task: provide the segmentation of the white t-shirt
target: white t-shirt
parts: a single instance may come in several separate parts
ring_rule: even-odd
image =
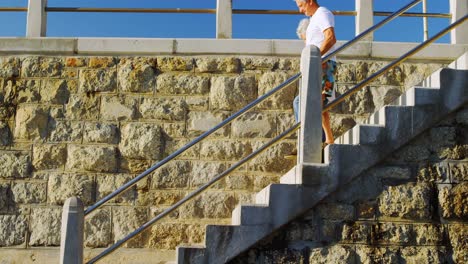
[[[323,31],[331,27],[335,26],[334,16],[331,11],[324,7],[319,7],[316,11],[313,16],[310,17],[310,22],[306,32],[306,45],[314,45],[320,48],[325,38]],[[325,55],[335,50],[336,48],[336,42],[335,44]],[[334,56],[330,59],[336,61],[336,57]]]

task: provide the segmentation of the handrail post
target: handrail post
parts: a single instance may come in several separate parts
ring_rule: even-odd
[[[47,14],[46,12],[47,0],[29,0],[28,3],[27,21],[26,32],[26,37],[46,37]]]
[[[453,23],[459,19],[460,19],[465,16],[468,12],[468,1],[458,0],[450,0],[450,13],[452,14],[452,18],[451,23]],[[451,43],[454,44],[468,44],[468,25],[465,23],[452,30],[451,35]]]
[[[301,64],[302,80],[300,88],[300,116],[301,126],[298,139],[298,161],[297,172],[301,174],[303,165],[311,163],[320,163],[321,161],[322,118],[322,106],[321,83],[321,56],[320,51],[317,46],[309,45],[304,48],[301,55]]]
[[[373,6],[373,0],[355,0],[355,7],[357,15],[356,14],[355,30],[355,34],[356,36],[373,26],[374,21]],[[373,40],[373,33],[371,33],[362,40],[371,41]]]
[[[231,39],[232,37],[232,0],[217,0],[216,19],[216,38],[219,39]]]
[[[62,217],[61,233],[60,254],[60,264],[83,264],[83,247],[84,225],[84,206],[82,202],[79,198],[75,197],[71,197],[65,201],[63,208]]]

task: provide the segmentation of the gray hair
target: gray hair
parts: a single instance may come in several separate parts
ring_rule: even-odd
[[[309,24],[310,20],[311,19],[305,18],[300,21],[296,30],[296,33],[299,39],[302,39],[302,35],[306,35],[307,28]]]

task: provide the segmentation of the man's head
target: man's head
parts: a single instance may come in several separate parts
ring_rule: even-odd
[[[300,12],[303,13],[307,16],[312,16],[318,8],[319,6],[317,0],[295,0],[295,1]]]

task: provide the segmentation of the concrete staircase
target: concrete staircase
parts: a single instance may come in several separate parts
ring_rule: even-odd
[[[423,87],[415,87],[409,90],[391,105],[384,107],[374,114],[363,124],[355,127],[336,140],[336,143],[325,148],[325,164],[307,164],[303,169],[303,174],[297,174],[295,167],[282,177],[280,184],[270,184],[256,195],[255,204],[243,205],[238,205],[232,213],[232,225],[227,226],[215,225],[206,226],[205,246],[181,246],[177,248],[177,258],[176,263],[226,263],[264,238],[279,228],[313,207],[320,201],[339,187],[349,182],[366,170],[372,167],[445,116],[468,102],[468,54],[467,52],[446,69],[439,70],[422,83]]]

